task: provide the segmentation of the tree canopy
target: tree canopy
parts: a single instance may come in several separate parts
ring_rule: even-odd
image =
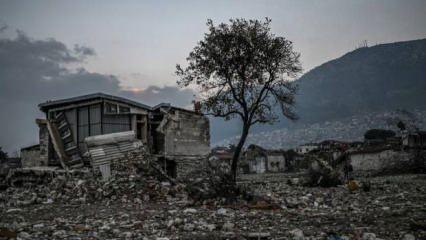
[[[364,134],[364,138],[367,140],[385,140],[388,138],[394,137],[396,135],[394,131],[390,130],[382,129],[370,129]]]
[[[216,26],[211,19],[207,21],[208,31],[205,35],[203,40],[199,41],[187,59],[188,64],[186,68],[177,65],[176,73],[179,77],[178,84],[181,86],[198,85],[201,99],[201,109],[203,113],[227,119],[238,117],[242,120],[242,136],[236,148],[232,165],[232,169],[235,175],[238,158],[251,126],[258,123],[271,123],[278,120],[277,106],[284,116],[293,120],[298,119],[293,109],[297,87],[292,80],[302,71],[301,65],[299,60],[300,54],[294,51],[292,42],[283,37],[275,36],[271,31],[269,18],[264,21],[239,19],[231,19],[229,24],[222,23]]]

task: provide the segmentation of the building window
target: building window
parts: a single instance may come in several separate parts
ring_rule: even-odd
[[[109,103],[105,103],[105,112],[108,113],[118,113],[117,105],[115,104]]]
[[[119,112],[122,113],[130,113],[130,108],[128,107],[123,106],[119,106]]]

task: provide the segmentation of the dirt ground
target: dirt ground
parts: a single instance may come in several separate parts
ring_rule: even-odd
[[[248,177],[241,183],[256,189],[259,194],[266,194],[277,202],[279,206],[271,206],[267,204],[248,205],[244,204],[230,205],[219,205],[212,203],[194,205],[189,201],[171,198],[160,202],[144,202],[134,199],[130,200],[125,197],[103,203],[67,203],[48,202],[16,207],[3,205],[0,210],[0,239],[16,238],[23,239],[193,239],[365,239],[426,239],[426,175],[406,175],[375,177],[367,179],[372,184],[368,192],[361,188],[353,192],[349,191],[346,186],[331,188],[309,188],[297,184],[297,175],[266,175],[264,181]],[[361,183],[366,179],[359,179]]]

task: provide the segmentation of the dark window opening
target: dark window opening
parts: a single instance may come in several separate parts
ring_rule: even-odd
[[[119,113],[130,113],[130,108],[128,107],[123,106],[119,106]]]
[[[167,175],[173,178],[176,178],[177,176],[177,169],[176,171],[177,166],[176,162],[172,160],[166,160],[166,171]]]
[[[115,104],[109,103],[105,103],[105,112],[108,113],[118,113],[117,105]]]
[[[137,124],[136,131],[137,135],[137,139],[143,140],[142,139],[142,133],[143,127],[143,123],[138,122]]]

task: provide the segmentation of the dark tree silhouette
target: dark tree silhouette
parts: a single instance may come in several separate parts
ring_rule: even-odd
[[[238,160],[251,126],[258,123],[271,123],[278,120],[277,107],[281,109],[282,114],[289,119],[296,120],[297,118],[293,110],[295,100],[296,86],[292,80],[302,71],[299,59],[300,54],[294,51],[292,42],[282,37],[278,37],[271,33],[270,25],[271,20],[267,19],[263,22],[257,20],[231,19],[229,24],[223,23],[215,26],[211,20],[207,20],[208,32],[192,51],[187,59],[188,65],[185,69],[178,65],[176,73],[179,77],[178,84],[183,87],[190,85],[197,85],[200,89],[202,113],[228,119],[238,117],[242,120],[242,127],[241,138],[235,148],[231,169],[235,182]]]
[[[388,138],[394,137],[396,134],[395,132],[391,130],[381,129],[371,129],[367,131],[366,132],[364,135],[364,139],[367,140],[375,140],[379,139],[381,140],[385,140]]]
[[[2,150],[1,146],[0,149],[0,160],[4,160],[8,158],[8,154]]]

